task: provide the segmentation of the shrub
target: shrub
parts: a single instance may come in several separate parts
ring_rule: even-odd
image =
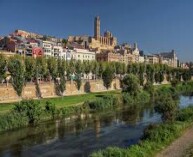
[[[175,79],[171,80],[171,83],[172,87],[176,87],[178,85],[179,81],[180,80],[173,78]]]
[[[42,110],[40,106],[40,102],[39,101],[29,100],[24,100],[26,101],[21,101],[20,104],[16,104],[13,110],[17,113],[21,115],[25,115],[28,119],[29,124],[33,124],[39,121],[40,120],[40,116],[42,112]]]
[[[0,132],[7,130],[16,129],[27,125],[28,123],[28,118],[23,114],[17,113],[13,111],[9,113],[4,115],[0,116]]]
[[[183,121],[192,121],[193,119],[193,107],[191,106],[189,107],[188,107],[184,109],[183,109],[179,112],[177,117],[176,120]]]
[[[137,95],[134,96],[134,95],[127,93],[122,93],[122,95],[123,103],[129,105],[140,104],[144,104],[149,102],[150,100],[150,94],[148,92],[144,91],[140,91]]]
[[[122,83],[123,81],[123,92],[125,92],[129,93],[133,95],[137,95],[140,90],[139,81],[139,80],[136,76],[132,74],[129,74],[124,77]]]
[[[105,95],[107,96],[103,96],[103,97],[96,100],[95,101],[87,102],[90,109],[95,110],[103,110],[108,108],[112,108],[117,105],[119,101],[118,102],[118,98],[112,95]]]
[[[176,117],[176,116],[178,109],[178,103],[174,100],[173,99],[171,95],[163,95],[165,96],[161,96],[157,101],[156,99],[155,111],[161,114],[162,116],[162,120],[165,121],[173,121]]]
[[[45,107],[45,112],[46,112],[50,114],[51,114],[52,118],[53,119],[54,119],[56,115],[58,112],[58,111],[55,106],[56,105],[52,103],[48,101],[47,100]]]
[[[149,81],[148,80],[144,86],[144,90],[150,93],[151,97],[154,93],[155,91],[153,84]]]

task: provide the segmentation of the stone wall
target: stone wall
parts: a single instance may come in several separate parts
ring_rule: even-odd
[[[64,93],[64,96],[71,95],[82,94],[92,92],[99,92],[106,91],[106,89],[103,84],[103,81],[101,80],[86,80],[82,81],[81,89],[78,92],[75,82],[67,81],[66,84],[66,89]],[[8,86],[4,85],[0,85],[0,103],[6,102],[10,102],[19,101],[20,99],[17,95],[11,84],[8,84]],[[55,91],[55,86],[53,82],[46,82],[48,83],[43,82],[45,83],[40,83],[39,87],[40,87],[41,96],[44,98],[53,97],[57,97],[57,95]],[[25,99],[33,99],[37,98],[37,94],[36,85],[32,83],[28,83],[24,88],[22,94],[22,98]],[[114,79],[112,83],[110,88],[108,89],[111,90],[120,89],[120,82],[118,79]]]

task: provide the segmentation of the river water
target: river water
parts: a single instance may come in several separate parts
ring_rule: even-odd
[[[0,135],[0,156],[5,157],[73,157],[86,157],[93,151],[106,148],[108,146],[112,146],[127,147],[133,144],[137,143],[143,134],[144,129],[151,123],[157,123],[161,122],[160,115],[154,112],[152,105],[147,105],[143,107],[138,107],[122,108],[114,110],[109,110],[98,113],[84,115],[80,115],[76,117],[72,117],[65,120],[48,121],[41,124],[36,127],[29,127],[13,131],[10,131]],[[180,99],[180,107],[183,108],[188,106],[189,104],[193,104],[193,97],[181,96]]]

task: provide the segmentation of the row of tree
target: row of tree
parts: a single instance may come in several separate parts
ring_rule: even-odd
[[[20,56],[15,56],[7,58],[0,53],[0,81],[5,81],[9,74],[11,77],[11,82],[18,95],[21,96],[22,90],[24,85],[28,82],[34,81],[38,85],[38,80],[49,81],[53,81],[56,83],[59,93],[63,93],[65,89],[65,84],[66,80],[71,80],[73,79],[76,83],[79,91],[81,84],[82,76],[86,75],[88,79],[88,74],[91,74],[93,79],[103,79],[104,84],[107,89],[109,88],[114,77],[120,78],[121,80],[126,73],[131,73],[137,76],[140,81],[140,85],[143,85],[146,78],[148,82],[154,83],[153,82],[161,83],[164,79],[165,75],[168,81],[171,81],[171,79],[176,79],[181,81],[182,77],[184,81],[191,80],[191,74],[189,70],[178,68],[171,68],[166,65],[158,64],[129,64],[127,66],[123,63],[115,62],[108,62],[86,61],[82,62],[73,60],[67,61],[61,59],[57,59],[53,57],[46,58],[40,57],[35,59],[31,57],[27,57],[23,58]]]

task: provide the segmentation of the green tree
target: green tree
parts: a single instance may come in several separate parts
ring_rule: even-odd
[[[112,69],[108,66],[107,66],[102,75],[103,82],[105,87],[108,89],[110,88],[108,87],[110,87],[113,80],[114,75]]]
[[[35,59],[31,57],[25,57],[25,81],[32,81],[32,78],[35,77],[35,70],[36,68]]]
[[[99,65],[97,61],[92,61],[91,63],[91,67],[92,71],[91,69],[92,74],[96,77],[94,78],[97,79],[97,77],[99,74]]]
[[[123,81],[123,92],[126,92],[132,95],[136,96],[140,90],[139,81],[139,79],[133,74],[129,74],[124,77],[122,83]]]
[[[52,79],[56,80],[55,79],[57,76],[58,70],[57,72],[58,68],[57,70],[58,66],[57,65],[57,61],[54,57],[50,57],[47,59],[47,63],[48,73],[52,78]]]
[[[143,86],[144,82],[144,78],[145,68],[144,64],[140,64],[139,67],[139,77],[140,85]]]
[[[72,76],[75,72],[75,62],[72,58],[70,61],[68,61],[66,65],[67,65],[66,69],[67,73],[67,76],[70,80],[71,78],[71,74]]]
[[[89,61],[85,61],[83,62],[84,70],[85,75],[86,73],[87,79],[88,77],[88,76],[92,69],[91,68],[90,62]]]
[[[0,81],[1,81],[5,78],[6,70],[6,63],[7,65],[6,60],[3,54],[0,54]]]
[[[42,57],[38,57],[37,59],[36,57],[36,62],[35,75],[36,79],[41,78],[46,78],[48,75],[48,70],[47,65],[46,58]]]
[[[63,95],[63,94],[66,88],[66,81],[65,77],[66,65],[66,61],[61,59],[58,59],[58,70],[57,68],[59,79],[60,77],[60,81],[58,85],[58,89],[60,93],[60,95],[64,96]]]
[[[146,67],[146,77],[147,81],[149,81],[153,83],[154,83],[154,75],[155,71],[154,70],[154,66],[150,64],[149,63]]]
[[[184,69],[182,73],[182,75],[183,81],[187,81],[191,80],[191,71],[188,69]]]
[[[75,62],[75,73],[78,74],[82,74],[84,70],[84,67],[80,60],[79,60]]]
[[[102,75],[105,70],[106,67],[105,62],[99,62],[99,75],[100,79],[102,79]]]
[[[75,80],[74,80],[76,84],[77,89],[80,90],[82,84],[81,75],[82,74],[76,74],[75,76]]]
[[[12,83],[13,87],[17,93],[19,97],[21,97],[24,84],[25,78],[24,80],[25,74],[25,67],[21,57],[19,56],[14,56],[9,59],[8,65],[8,69],[11,75],[12,79]]]

